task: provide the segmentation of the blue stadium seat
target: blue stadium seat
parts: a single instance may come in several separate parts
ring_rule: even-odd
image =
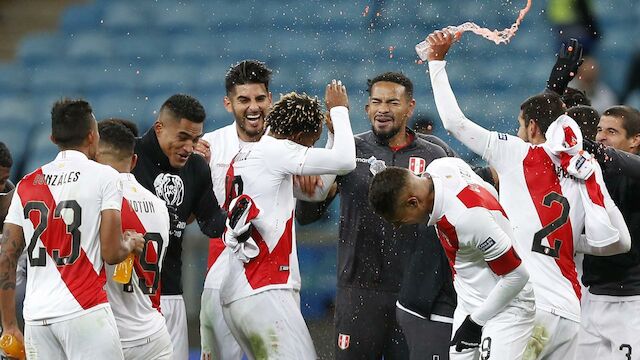
[[[69,60],[70,60],[77,64],[84,64],[82,65],[103,63],[109,60],[113,51],[111,47],[116,45],[112,44],[108,35],[101,31],[94,32],[84,32],[74,35],[69,42],[68,55]]]
[[[171,45],[169,48],[170,53],[166,55],[171,59],[186,65],[202,66],[221,55],[222,50],[219,46],[219,40],[209,33],[205,32],[203,33],[197,33],[189,35],[182,35],[172,36]]]
[[[155,94],[173,92],[184,92],[189,93],[195,86],[195,82],[197,74],[196,68],[175,64],[163,64],[151,67],[141,73],[141,84],[145,95],[148,96]]]
[[[0,123],[5,124],[18,124],[21,126],[29,125],[33,124],[33,104],[28,98],[19,96],[2,96],[0,99]]]
[[[185,34],[190,33],[197,29],[204,29],[204,22],[203,5],[201,4],[186,2],[161,2],[153,5],[152,20],[152,24],[165,33],[178,34]]]
[[[104,21],[103,26],[109,31],[119,35],[142,34],[147,31],[151,23],[150,15],[150,11],[146,10],[143,2],[117,2],[106,6],[104,12]]]
[[[67,34],[79,34],[83,32],[101,28],[103,16],[103,8],[94,4],[83,4],[81,5],[73,5],[66,8],[62,15],[61,26],[63,32]]]
[[[116,93],[88,98],[92,106],[95,115],[98,120],[115,117],[131,120],[138,122],[147,121],[147,119],[150,115],[151,111],[148,110],[148,102],[143,98],[139,98],[132,93],[123,92],[119,93]]]
[[[81,86],[81,79],[80,74],[84,74],[78,68],[60,63],[55,63],[50,66],[42,66],[35,69],[28,74],[29,82],[30,94],[48,94],[55,93],[59,96],[71,96],[78,93]]]
[[[34,67],[44,63],[47,63],[64,55],[67,49],[66,36],[55,33],[43,33],[41,34],[31,35],[22,40],[17,51],[17,56],[21,63],[29,67]]]
[[[26,90],[27,84],[26,72],[20,64],[14,63],[10,63],[6,64],[0,64],[0,95],[15,95],[22,94]]]
[[[25,152],[28,147],[29,140],[29,136],[31,129],[30,123],[11,122],[7,122],[6,119],[0,119],[0,126],[2,129],[0,132],[0,142],[3,142],[8,148],[11,153],[14,163],[11,170],[11,178],[16,179],[20,174],[20,168],[25,156]]]
[[[107,64],[88,67],[84,69],[84,75],[81,82],[81,89],[83,94],[88,97],[97,96],[107,94],[114,94],[132,92],[140,82],[139,70],[127,63],[116,63],[112,64]]]
[[[143,35],[139,34],[130,34],[123,36],[114,35],[111,40],[114,42],[113,55],[115,61],[127,62],[137,66],[138,65],[152,64],[157,62],[166,61],[166,53],[165,49],[164,38],[151,32],[148,32]]]

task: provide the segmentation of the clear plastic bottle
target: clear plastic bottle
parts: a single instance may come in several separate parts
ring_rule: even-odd
[[[11,359],[15,359],[22,360],[26,359],[24,344],[18,340],[15,336],[8,334],[4,334],[0,339],[0,349],[5,355]]]

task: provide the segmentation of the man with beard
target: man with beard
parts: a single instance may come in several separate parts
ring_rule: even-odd
[[[340,239],[338,245],[338,283],[335,322],[336,359],[394,359],[448,357],[452,318],[455,302],[455,294],[451,285],[451,276],[443,251],[438,245],[433,227],[418,225],[395,228],[373,212],[368,202],[369,184],[374,175],[388,166],[404,167],[419,175],[433,159],[447,156],[443,147],[424,140],[407,127],[407,121],[414,114],[413,83],[401,73],[389,72],[379,75],[368,81],[369,97],[365,109],[373,130],[355,136],[357,168],[349,174],[337,177],[336,181],[341,200]],[[301,224],[313,222],[322,215],[332,198],[322,203],[298,202],[296,217]],[[426,236],[434,241],[425,241]]]
[[[261,62],[253,60],[244,60],[231,67],[225,77],[226,96],[222,100],[226,110],[233,115],[235,121],[227,126],[206,134],[198,143],[195,151],[205,157],[210,166],[214,192],[220,205],[225,203],[225,180],[228,169],[234,157],[241,149],[252,146],[261,138],[264,131],[264,120],[267,112],[271,106],[272,96],[268,89],[272,71]],[[227,273],[229,255],[221,238],[211,238],[209,249],[208,270],[201,299],[200,326],[202,359],[240,360],[242,356],[242,351],[223,318],[220,300],[220,289],[223,278]]]
[[[224,230],[226,215],[219,205],[213,192],[209,168],[205,160],[199,156],[191,156],[199,139],[202,135],[204,121],[206,116],[204,109],[198,100],[188,95],[176,94],[167,99],[161,107],[156,120],[152,127],[136,143],[135,151],[138,156],[138,164],[132,171],[138,182],[165,202],[170,215],[170,240],[161,272],[161,308],[173,343],[174,359],[183,360],[188,359],[188,335],[185,303],[182,297],[182,237],[189,218],[194,215],[203,233],[210,237],[219,237]]]

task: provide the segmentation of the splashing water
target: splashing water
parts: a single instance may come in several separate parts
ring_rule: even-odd
[[[515,35],[523,19],[530,9],[532,4],[532,0],[527,0],[527,4],[525,8],[521,9],[516,20],[510,27],[503,30],[490,30],[486,28],[483,28],[472,22],[467,22],[457,26],[449,26],[443,29],[452,33],[457,41],[464,32],[470,32],[483,37],[488,40],[492,41],[496,44],[505,44],[509,42],[511,38]],[[425,40],[416,45],[415,49],[421,60],[426,62],[429,45],[427,41]]]

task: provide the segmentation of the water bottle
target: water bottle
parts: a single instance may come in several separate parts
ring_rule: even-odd
[[[126,284],[130,282],[133,270],[134,257],[134,253],[130,253],[127,258],[120,263],[116,265],[112,279],[117,283]]]
[[[4,354],[6,356],[12,359],[25,360],[26,356],[24,346],[25,345],[14,336],[9,334],[4,334],[0,339],[0,349]]]

